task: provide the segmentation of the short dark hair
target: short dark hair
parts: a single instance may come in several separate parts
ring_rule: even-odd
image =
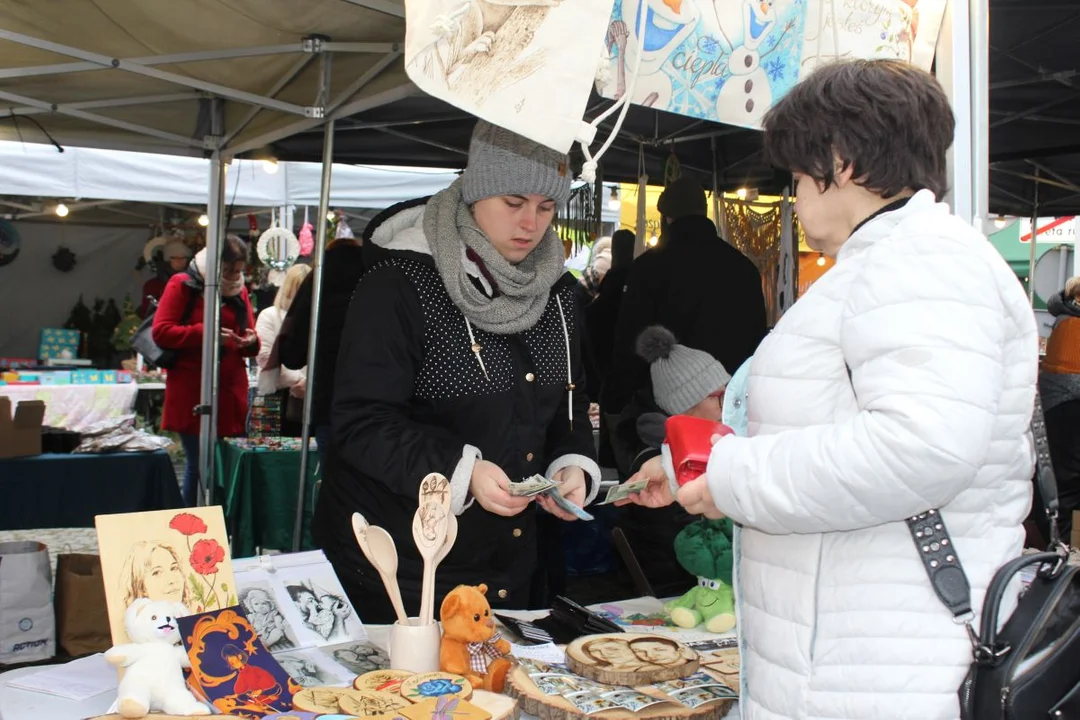
[[[225,237],[225,242],[223,246],[221,259],[223,263],[230,263],[240,261],[248,262],[248,245],[240,238],[234,234],[230,234]]]
[[[846,60],[823,65],[798,84],[767,113],[763,121],[765,154],[770,164],[809,176],[827,187],[835,182],[835,157],[839,157],[843,170],[852,167],[854,182],[884,197],[893,197],[908,187],[913,190],[930,189],[940,200],[947,191],[946,153],[953,140],[955,119],[945,93],[932,75],[908,64],[892,60]]]

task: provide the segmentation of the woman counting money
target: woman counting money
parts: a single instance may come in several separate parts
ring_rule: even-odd
[[[392,622],[395,617],[379,576],[359,550],[350,525],[354,510],[395,537],[399,556],[398,578],[407,613],[414,615],[420,603],[423,562],[411,538],[420,484],[427,473],[438,472],[450,479],[451,510],[458,516],[458,539],[436,574],[436,606],[454,585],[487,583],[493,608],[522,608],[545,603],[545,568],[564,565],[555,520],[575,520],[574,511],[594,499],[600,479],[584,387],[573,276],[565,271],[563,245],[551,227],[556,211],[569,198],[571,177],[566,156],[481,120],[473,133],[466,172],[448,188],[430,198],[396,205],[373,219],[364,236],[373,261],[353,295],[341,340],[332,411],[333,439],[313,524],[315,535],[364,622]],[[533,495],[514,494],[514,485],[539,473],[555,485],[549,492]]]

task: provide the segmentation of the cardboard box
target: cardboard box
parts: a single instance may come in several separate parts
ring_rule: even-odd
[[[101,376],[101,382],[104,384],[115,384],[117,381],[117,374],[115,370],[103,370],[100,372]]]
[[[121,384],[125,384],[133,382],[133,376],[131,372],[125,370],[121,370],[116,372],[116,382]]]
[[[41,454],[42,446],[42,427],[45,411],[45,403],[39,400],[21,401],[17,403],[13,414],[11,397],[0,396],[0,458],[28,456]]]
[[[81,335],[79,331],[66,329],[45,328],[41,330],[38,359],[63,358],[78,358]]]
[[[40,373],[40,383],[44,386],[53,386],[68,385],[72,384],[72,371],[47,371]]]

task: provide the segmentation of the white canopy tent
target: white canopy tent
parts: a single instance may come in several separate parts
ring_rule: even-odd
[[[0,142],[0,195],[206,205],[211,161],[193,157],[71,147],[60,153],[51,145]],[[457,175],[447,170],[333,164],[330,204],[341,207],[381,209],[408,199],[430,195],[448,186]],[[264,170],[262,161],[234,160],[226,170],[225,195],[229,203],[241,206],[270,207],[319,205],[321,166],[313,163],[278,163],[273,175]],[[19,209],[9,206],[3,212]]]

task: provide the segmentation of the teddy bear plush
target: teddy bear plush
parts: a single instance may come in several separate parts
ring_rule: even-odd
[[[440,649],[440,667],[442,671],[463,676],[476,688],[499,693],[503,692],[506,677],[513,664],[508,657],[511,649],[509,643],[496,632],[489,602],[486,598],[487,585],[481,584],[477,586],[460,585],[446,595],[442,603],[440,613],[443,632]]]
[[[701,520],[688,525],[675,537],[676,558],[686,571],[698,577],[698,584],[681,597],[666,604],[665,608],[675,625],[685,628],[693,628],[704,622],[706,630],[716,633],[727,632],[735,626],[734,595],[731,585],[733,566],[733,551],[731,542],[733,531],[731,519]]]
[[[141,718],[156,710],[171,715],[189,716],[210,714],[210,709],[198,700],[187,688],[183,674],[183,668],[190,668],[190,660],[182,645],[176,618],[190,614],[182,603],[141,599],[134,600],[124,613],[125,629],[132,642],[112,647],[105,654],[106,661],[125,670],[118,689],[118,711],[124,718]]]

